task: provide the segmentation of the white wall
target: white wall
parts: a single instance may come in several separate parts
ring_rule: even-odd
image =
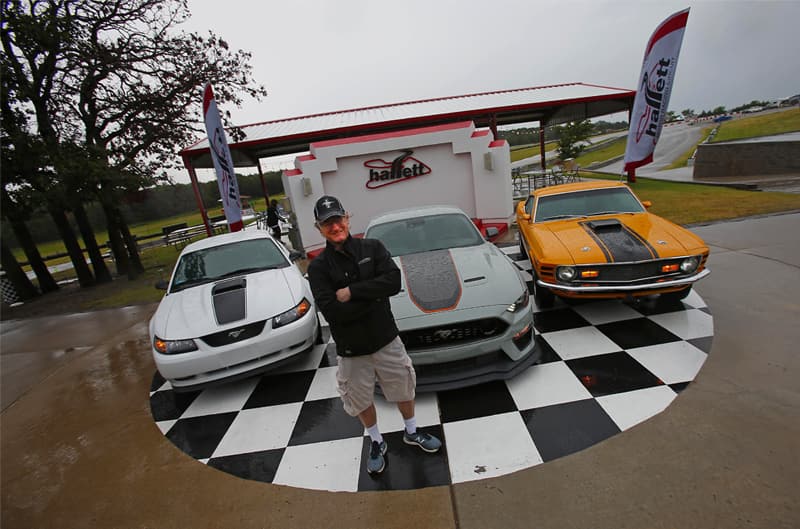
[[[513,214],[509,150],[507,142],[494,142],[488,131],[477,131],[471,122],[318,143],[310,146],[310,156],[297,157],[294,170],[284,172],[282,177],[285,191],[297,216],[304,249],[309,252],[324,246],[324,240],[313,225],[313,208],[317,199],[324,195],[335,195],[352,214],[351,231],[355,234],[363,232],[371,218],[378,214],[393,210],[424,205],[443,204],[459,206],[470,216],[488,222],[509,222]],[[389,163],[408,149],[414,151],[410,156],[430,168],[430,174],[396,180],[389,184],[372,189],[368,188],[370,169],[364,164],[378,159]],[[411,159],[404,164],[410,169]],[[488,169],[486,155],[491,158]],[[306,194],[310,183],[310,194]]]

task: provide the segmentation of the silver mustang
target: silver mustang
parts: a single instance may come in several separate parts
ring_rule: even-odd
[[[487,242],[467,215],[458,208],[447,206],[431,206],[389,212],[369,222],[364,237],[382,240],[402,272],[402,290],[391,298],[392,309],[403,341],[417,371],[417,387],[419,391],[432,391],[467,386],[493,380],[510,378],[536,361],[532,310],[527,286],[508,257],[491,243]]]

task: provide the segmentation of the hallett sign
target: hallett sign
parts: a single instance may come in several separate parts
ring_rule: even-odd
[[[410,179],[429,174],[432,172],[430,167],[412,156],[413,150],[404,150],[400,155],[390,161],[386,161],[382,159],[374,159],[364,162],[364,166],[369,169],[369,176],[365,186],[370,189],[374,189],[388,185],[405,181]]]

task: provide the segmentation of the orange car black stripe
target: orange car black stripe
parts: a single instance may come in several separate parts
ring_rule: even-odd
[[[582,226],[598,244],[609,262],[629,262],[653,259],[657,255],[652,247],[637,234],[618,221],[610,220],[604,221],[591,221],[579,222]]]
[[[658,253],[656,250],[646,239],[629,227],[623,224],[623,228],[632,236],[637,238],[649,251],[651,255],[651,258],[655,259],[659,257]]]
[[[585,222],[580,222],[580,224],[587,233],[595,242],[603,253],[606,259],[606,262],[613,262],[613,257],[610,251],[603,242]]]
[[[462,293],[461,282],[451,254],[449,250],[437,250],[428,252],[407,255],[400,257],[401,266],[405,279],[407,291],[412,302],[425,313],[453,310],[457,305]]]

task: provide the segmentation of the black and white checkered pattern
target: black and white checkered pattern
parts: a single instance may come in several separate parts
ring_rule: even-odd
[[[19,296],[13,284],[5,275],[4,271],[0,270],[0,286],[2,294],[2,301],[9,305],[19,302],[20,300]]]
[[[376,401],[380,428],[389,447],[386,470],[378,477],[370,477],[364,469],[370,441],[358,420],[345,414],[335,386],[336,357],[333,343],[316,346],[308,356],[292,366],[254,378],[212,388],[193,394],[176,394],[157,372],[149,395],[155,424],[174,445],[198,461],[242,478],[312,489],[344,491],[411,489],[469,481],[501,475],[527,468],[579,451],[627,429],[662,411],[695,377],[709,353],[713,336],[713,319],[700,296],[693,292],[680,304],[662,307],[653,300],[631,303],[612,301],[566,304],[558,300],[553,309],[538,311],[534,304],[537,347],[542,349],[543,360],[509,381],[488,383],[464,389],[417,395],[416,416],[419,427],[443,440],[441,452],[431,455],[402,442],[403,420],[398,410],[378,396]],[[530,263],[519,255],[516,245],[502,248],[516,263],[530,286]]]

